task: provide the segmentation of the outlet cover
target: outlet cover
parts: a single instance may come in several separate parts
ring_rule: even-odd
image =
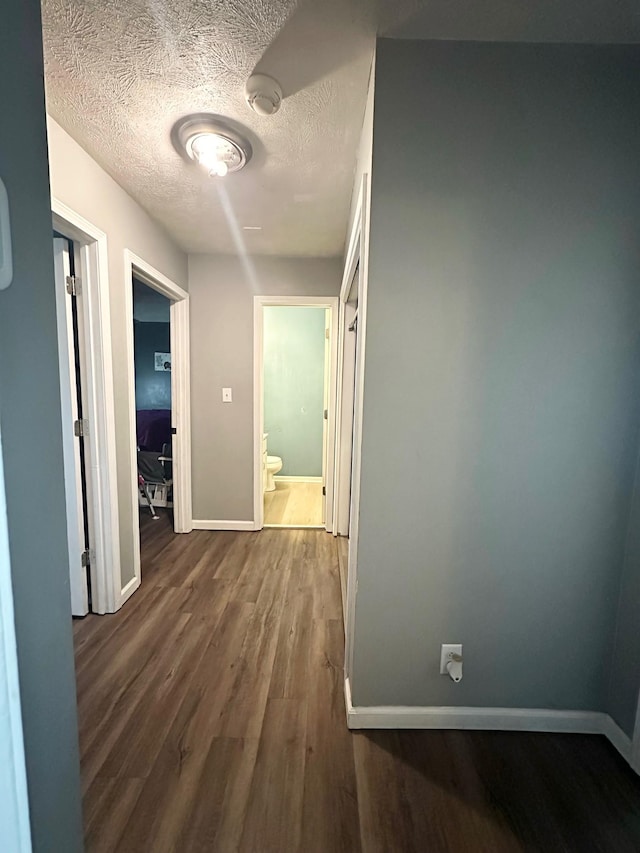
[[[440,675],[448,675],[446,667],[449,662],[451,661],[454,654],[460,655],[462,658],[462,644],[443,644],[441,647],[440,670]]]

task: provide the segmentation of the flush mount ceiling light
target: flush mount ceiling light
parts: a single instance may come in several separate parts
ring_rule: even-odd
[[[196,162],[212,176],[223,177],[230,173],[240,171],[252,157],[252,147],[245,138],[213,116],[204,113],[184,117],[174,125],[171,135],[176,150],[186,159]]]

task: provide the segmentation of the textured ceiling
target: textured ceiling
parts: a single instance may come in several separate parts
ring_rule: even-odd
[[[361,127],[375,32],[422,38],[532,39],[621,40],[634,22],[627,13],[632,0],[488,0],[272,0],[42,0],[48,112],[189,252],[248,252],[287,255],[339,255],[343,250],[357,146]],[[224,115],[251,139],[255,157],[243,171],[224,179],[211,179],[178,156],[169,139],[174,121],[195,111]],[[244,83],[254,69],[277,77],[286,97],[277,115],[266,118],[253,114],[243,100]],[[243,226],[262,226],[262,231],[244,231]]]
[[[368,3],[345,0],[166,0],[43,0],[43,23],[48,112],[189,252],[236,252],[241,239],[251,252],[288,255],[338,255],[343,248],[355,158],[371,60],[374,28]],[[176,120],[192,111],[220,114],[238,123],[252,142],[255,157],[243,171],[222,180],[209,179],[199,168],[182,160],[171,145],[170,130]],[[245,81],[256,67],[279,78],[286,96],[280,111],[273,117],[258,117],[246,106],[243,94]],[[262,231],[242,231],[245,225],[262,226]]]

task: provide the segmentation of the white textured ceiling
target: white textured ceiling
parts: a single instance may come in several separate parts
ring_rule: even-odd
[[[578,33],[576,40],[625,40],[619,34],[630,29],[629,0],[494,0],[484,3],[474,0],[42,0],[48,111],[172,236],[185,251],[234,253],[245,246],[249,252],[286,255],[339,255],[343,250],[355,161],[376,30],[415,38],[531,38],[531,34],[570,40],[572,29]],[[194,112],[208,112],[227,117],[246,133],[254,148],[254,158],[242,172],[223,179],[211,179],[176,154],[169,137],[175,120]],[[243,100],[244,82],[255,69],[275,76],[283,86],[285,100],[277,115],[263,119],[250,111]],[[592,37],[605,16],[605,39]],[[243,231],[243,226],[262,226],[262,231]]]
[[[342,252],[355,159],[370,65],[374,29],[366,2],[341,0],[153,0],[43,0],[43,23],[48,112],[189,252],[236,252],[235,223],[250,252],[289,255],[336,255]],[[182,160],[171,145],[170,130],[176,120],[192,112],[208,112],[228,117],[243,127],[254,148],[254,158],[242,172],[217,180],[208,178],[199,168]],[[275,117],[259,117],[246,106],[243,94],[245,81],[256,67],[279,78],[286,98]],[[246,225],[262,225],[262,232],[240,230]]]

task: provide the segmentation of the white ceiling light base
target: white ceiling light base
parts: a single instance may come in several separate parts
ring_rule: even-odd
[[[245,98],[250,108],[259,115],[264,116],[274,115],[279,109],[283,98],[282,88],[279,83],[271,77],[263,74],[253,74],[248,80],[245,87]]]
[[[252,148],[248,141],[214,116],[206,114],[195,114],[179,120],[172,129],[171,136],[175,148],[184,158],[197,163],[207,171],[209,175],[223,177],[230,173],[237,172],[248,163],[252,155]]]

